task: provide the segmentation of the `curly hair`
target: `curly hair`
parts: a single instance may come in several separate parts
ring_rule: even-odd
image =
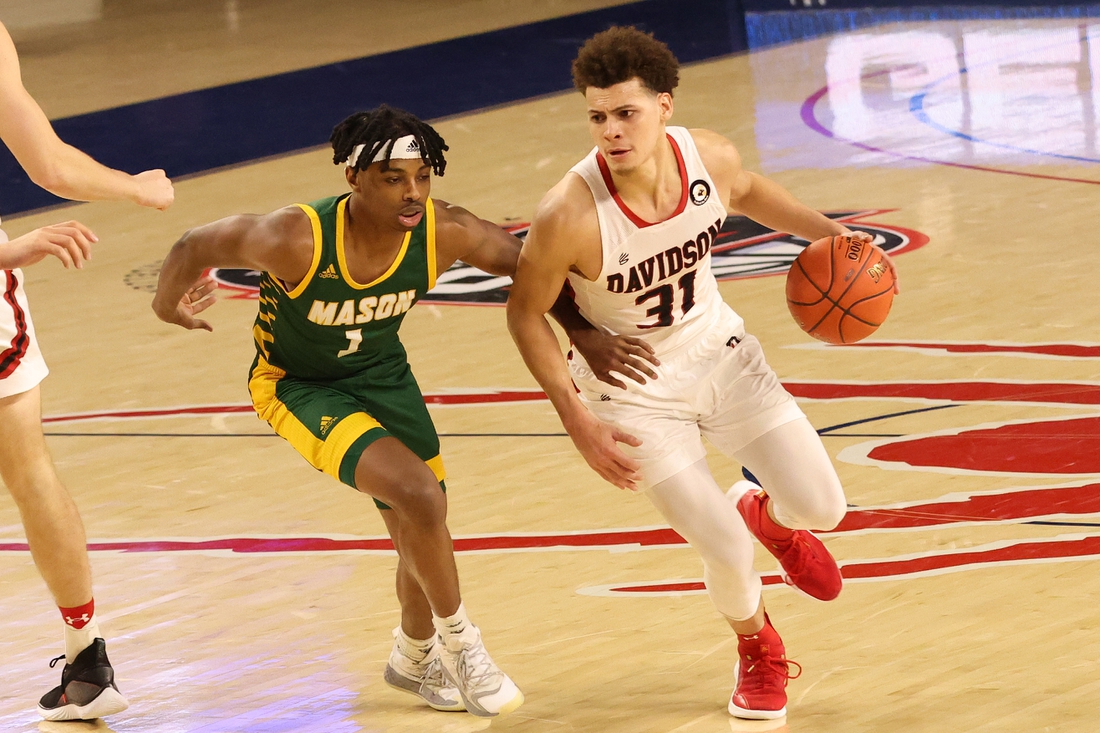
[[[615,26],[593,36],[584,43],[573,63],[572,70],[574,85],[583,94],[588,87],[604,89],[637,77],[650,90],[656,93],[666,92],[671,94],[678,83],[679,62],[665,43],[658,40],[651,34],[632,27]]]
[[[344,163],[357,145],[363,144],[364,148],[354,167],[357,171],[366,169],[374,159],[381,148],[388,146],[385,152],[388,159],[395,140],[406,135],[413,135],[422,151],[424,159],[438,176],[443,176],[446,162],[443,152],[449,149],[443,139],[432,127],[409,112],[383,104],[371,111],[353,114],[337,125],[332,132],[330,139],[334,153],[333,162],[338,165]]]

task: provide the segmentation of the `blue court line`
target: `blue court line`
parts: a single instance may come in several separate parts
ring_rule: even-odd
[[[1100,163],[1100,159],[1031,149],[978,137],[942,125],[932,119],[924,107],[924,102],[927,95],[942,83],[954,77],[948,74],[926,85],[910,99],[910,112],[923,124],[945,134],[972,142],[1034,155],[1090,163]],[[979,67],[1003,63],[1007,60],[1018,58],[1027,54],[996,59],[979,65]],[[971,67],[964,66],[959,68],[959,75],[968,74]],[[1040,51],[1059,47],[1066,44],[1053,44],[1039,49]],[[1100,84],[1100,79],[1093,79],[1093,84]],[[1081,43],[1078,37],[1077,44]]]
[[[886,414],[839,424],[820,429],[817,431],[819,435],[824,436],[833,431],[864,424],[888,419],[903,416],[958,407],[962,405],[954,404],[947,404],[909,410]]]
[[[348,115],[386,102],[432,120],[567,90],[572,87],[570,65],[584,39],[614,24],[633,25],[651,32],[668,44],[683,64],[692,63],[745,50],[744,19],[739,0],[692,0],[690,11],[685,13],[683,0],[648,0],[187,93],[53,121],[59,137],[109,166],[130,172],[163,167],[173,179],[326,144],[332,128]],[[8,150],[0,146],[0,216],[24,212],[63,201],[32,184]]]

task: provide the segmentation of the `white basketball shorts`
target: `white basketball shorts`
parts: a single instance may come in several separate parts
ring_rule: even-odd
[[[22,271],[17,270],[0,270],[0,342],[0,399],[30,390],[40,383],[49,372],[42,356],[36,339],[23,286]]]
[[[576,353],[570,360],[572,374],[583,402],[597,417],[642,440],[639,448],[620,443],[621,449],[641,464],[643,476],[640,488],[648,488],[691,466],[706,455],[701,435],[728,456],[778,426],[806,417],[766,362],[758,340],[741,329],[738,336],[717,328],[698,342],[661,359],[657,379],[648,379],[643,386],[625,378],[626,390],[599,381]]]

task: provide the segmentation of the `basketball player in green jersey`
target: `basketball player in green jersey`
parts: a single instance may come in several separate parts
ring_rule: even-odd
[[[258,352],[248,382],[256,412],[318,469],[375,498],[398,553],[397,592],[403,614],[385,676],[386,683],[421,697],[437,710],[466,710],[483,718],[506,714],[522,704],[522,692],[491,660],[462,603],[452,543],[446,524],[445,475],[436,433],[397,333],[404,315],[457,259],[495,275],[514,275],[520,248],[519,240],[461,208],[429,197],[432,174],[444,174],[446,145],[433,128],[408,113],[385,106],[352,116],[336,127],[331,137],[335,164],[345,164],[350,193],[261,215],[234,216],[191,230],[176,243],[164,263],[153,308],[160,319],[191,329],[211,327],[194,316],[210,304],[211,281],[191,289],[206,267],[237,267],[262,271],[258,315],[253,332]],[[570,307],[560,315],[581,351],[639,382],[638,371],[651,375],[646,349],[621,339],[616,342],[602,337]]]

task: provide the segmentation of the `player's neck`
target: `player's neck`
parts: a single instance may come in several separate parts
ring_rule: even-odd
[[[371,217],[355,196],[349,198],[344,221],[344,244],[347,249],[356,249],[368,253],[375,251],[389,251],[403,243],[406,231],[391,224],[387,224]]]
[[[610,172],[619,196],[629,209],[642,219],[653,222],[661,221],[672,215],[679,205],[683,190],[678,161],[667,136],[663,134],[650,158],[637,167],[622,173]]]

